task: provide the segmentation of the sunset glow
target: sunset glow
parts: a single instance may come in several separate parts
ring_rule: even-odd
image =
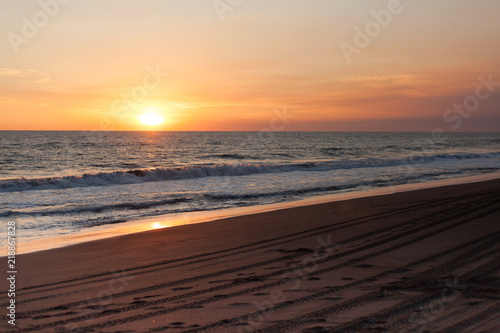
[[[443,119],[445,112],[474,93],[480,77],[487,79],[491,76],[493,88],[459,130],[464,131],[498,131],[500,118],[500,64],[499,21],[500,2],[491,0],[477,2],[461,0],[419,1],[263,1],[235,2],[222,9],[213,5],[211,1],[77,1],[58,5],[57,13],[48,16],[47,22],[32,29],[25,26],[46,11],[35,1],[10,1],[7,10],[0,11],[3,38],[0,42],[2,61],[0,68],[0,105],[3,112],[0,130],[146,130],[257,130],[268,128],[275,114],[273,110],[286,108],[293,118],[282,130],[358,131],[430,131],[437,126],[452,130],[453,121]],[[168,114],[146,113],[140,109],[147,102],[168,110]],[[463,116],[454,111],[449,116]]]

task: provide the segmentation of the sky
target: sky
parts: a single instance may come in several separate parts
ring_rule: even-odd
[[[46,0],[30,1],[0,0],[0,130],[207,130],[372,131],[499,131],[500,121],[500,0],[365,0]],[[287,120],[275,127],[275,118]]]

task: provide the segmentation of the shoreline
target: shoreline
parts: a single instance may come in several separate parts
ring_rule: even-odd
[[[427,329],[437,331],[459,325],[468,325],[472,332],[500,329],[500,315],[496,299],[500,274],[498,255],[500,248],[500,179],[446,186],[282,209],[173,228],[166,228],[87,242],[62,248],[17,255],[16,296],[16,326],[24,331],[94,330],[101,332],[141,332],[145,331],[200,332],[211,330],[219,332],[267,332],[351,330],[363,323],[392,332],[419,329],[423,318]],[[4,278],[0,284],[0,302],[6,303],[7,282]],[[10,329],[5,320],[0,326]]]
[[[39,239],[18,244],[18,255],[63,248],[79,244],[150,231],[167,228],[175,228],[193,224],[209,223],[214,221],[292,208],[348,200],[406,192],[452,185],[469,184],[491,180],[500,179],[500,172],[488,174],[416,183],[405,184],[375,189],[368,189],[330,194],[318,195],[297,200],[271,204],[232,208],[217,210],[186,213],[170,214],[147,217],[121,223],[117,226],[109,225],[92,228],[93,230],[70,235]],[[7,246],[1,246],[0,250],[2,254],[7,252]],[[1,254],[0,258],[7,257]]]

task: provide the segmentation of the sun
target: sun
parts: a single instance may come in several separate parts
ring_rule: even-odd
[[[139,122],[144,125],[151,126],[156,126],[162,124],[165,120],[163,116],[157,111],[156,110],[146,109],[142,114],[138,116]]]

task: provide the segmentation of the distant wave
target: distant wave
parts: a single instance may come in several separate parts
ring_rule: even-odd
[[[295,156],[291,154],[285,153],[272,153],[268,155],[271,156],[275,156],[289,158],[295,158]]]
[[[334,147],[331,147],[327,148],[321,148],[320,151],[324,154],[330,156],[336,156],[342,153],[345,153],[351,150],[351,148],[342,148]]]
[[[0,180],[0,192],[22,191],[94,186],[102,186],[116,184],[128,184],[158,181],[207,177],[234,177],[254,174],[277,173],[300,171],[323,171],[362,168],[394,166],[410,164],[423,164],[435,161],[447,161],[490,158],[500,158],[500,152],[483,154],[458,154],[416,155],[412,157],[393,159],[368,158],[355,160],[325,161],[316,162],[316,161],[282,164],[256,163],[189,165],[183,167],[169,168],[143,169],[124,171],[117,171],[59,177],[54,177],[31,179],[23,178]]]
[[[245,159],[258,159],[258,158],[250,156],[248,156],[237,154],[219,154],[215,155],[210,155],[205,157],[212,158],[231,159],[236,159],[240,160]]]

